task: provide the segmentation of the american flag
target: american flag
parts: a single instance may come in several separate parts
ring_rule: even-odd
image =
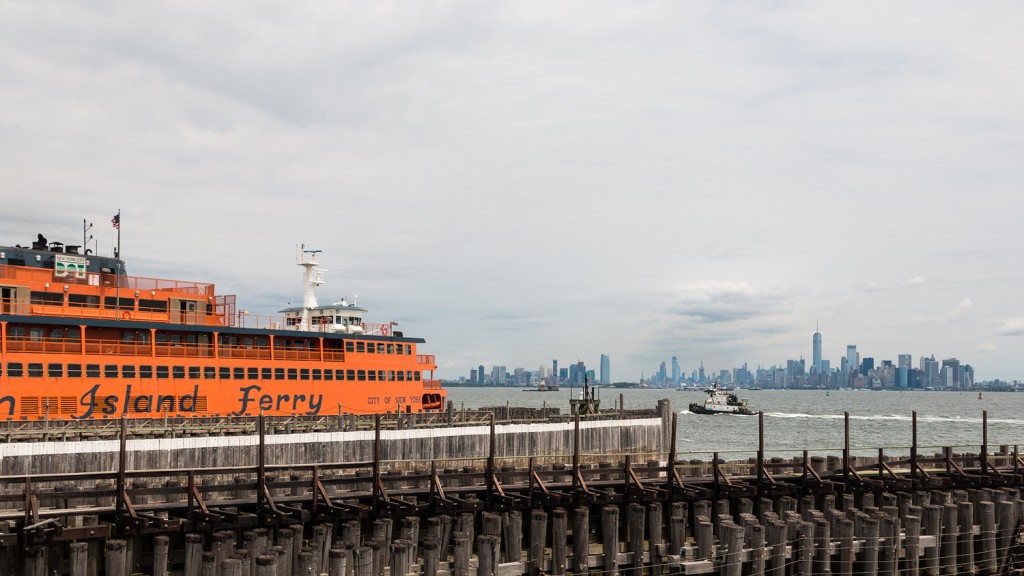
[[[115,214],[117,215],[114,215],[111,221],[112,224],[115,229],[119,229],[120,221],[120,214]]]

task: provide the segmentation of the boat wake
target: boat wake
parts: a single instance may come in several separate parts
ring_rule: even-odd
[[[836,420],[844,419],[844,414],[819,414],[772,412],[765,412],[766,417],[778,418],[801,419]],[[939,416],[918,415],[918,423],[938,422],[947,423],[951,422],[969,424],[981,424],[983,420],[979,417]],[[912,416],[906,415],[888,414],[890,415],[850,415],[850,420],[875,421],[912,421]],[[1020,425],[1024,424],[1024,419],[1008,419],[988,418],[989,423]]]

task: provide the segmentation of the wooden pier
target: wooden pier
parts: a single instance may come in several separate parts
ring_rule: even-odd
[[[924,455],[917,444],[915,415],[909,454],[853,455],[847,418],[844,446],[839,457],[804,453],[769,457],[765,451],[763,417],[757,453],[743,460],[677,454],[673,442],[665,453],[607,453],[586,444],[581,419],[575,419],[571,443],[564,454],[497,454],[498,425],[490,421],[489,450],[482,458],[393,462],[383,457],[380,418],[375,423],[372,459],[343,462],[304,464],[270,462],[265,422],[260,424],[253,465],[173,469],[137,470],[127,466],[128,423],[122,421],[117,469],[102,472],[0,476],[0,575],[305,576],[505,576],[570,573],[633,576],[678,574],[773,575],[1020,574],[1023,461],[1016,446],[989,447],[986,414],[980,444],[970,453],[950,448]],[[675,438],[675,417],[666,432]]]

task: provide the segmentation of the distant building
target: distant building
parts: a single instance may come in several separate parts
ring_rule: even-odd
[[[859,371],[861,375],[868,376],[871,371],[875,368],[874,363],[874,357],[866,357],[861,360],[860,367]]]
[[[822,374],[822,335],[816,330],[812,338],[812,372],[818,374]]]
[[[610,357],[603,353],[600,357],[600,384],[605,385],[611,385],[610,364]]]
[[[909,371],[912,367],[912,354],[900,354],[898,357],[898,366],[903,367],[905,366]]]
[[[847,348],[846,361],[846,365],[845,370],[852,372],[857,371],[859,365],[857,352],[856,345],[848,345]]]
[[[671,359],[671,383],[674,385],[678,385],[680,378],[680,368],[677,357],[673,356]]]
[[[959,360],[955,358],[950,358],[942,361],[940,372],[945,387],[950,388],[962,388],[962,383],[960,366],[961,367]]]
[[[484,367],[481,363],[478,368],[477,373],[477,379],[476,383],[482,386],[485,382],[485,374]]]

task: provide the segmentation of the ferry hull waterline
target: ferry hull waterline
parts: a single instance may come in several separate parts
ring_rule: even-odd
[[[437,411],[444,407],[447,393],[434,378],[435,356],[418,353],[423,340],[395,331],[396,322],[369,323],[362,320],[366,310],[346,300],[319,306],[314,289],[325,282],[317,260],[320,251],[301,249],[296,262],[304,269],[303,305],[282,309],[279,317],[257,316],[236,308],[234,295],[217,295],[213,284],[128,276],[122,259],[77,253],[79,247],[47,242],[41,234],[31,247],[0,247],[0,420],[73,419],[174,416],[179,417],[265,415],[302,415]]]

